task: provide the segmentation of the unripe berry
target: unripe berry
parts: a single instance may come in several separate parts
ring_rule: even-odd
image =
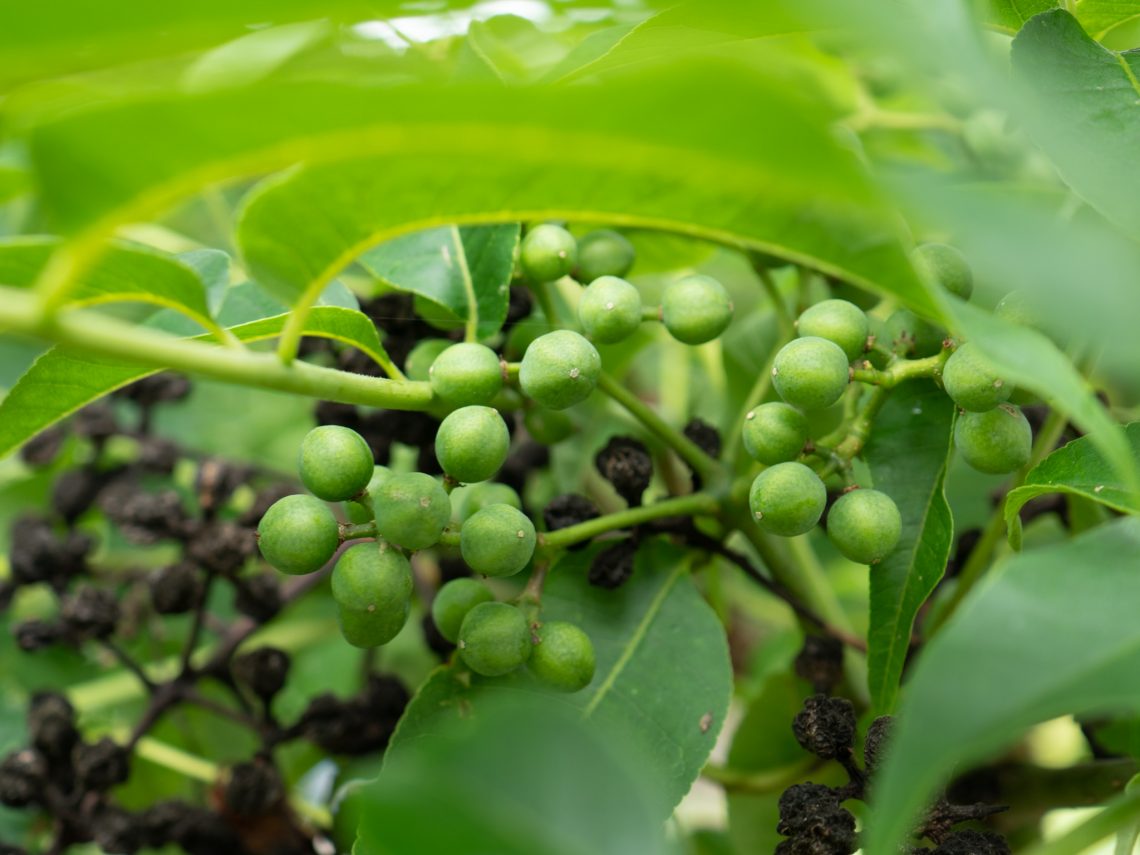
[[[604,276],[624,277],[632,267],[635,259],[635,248],[623,235],[609,229],[600,229],[587,234],[578,241],[578,279],[584,283],[591,283],[598,278]]]
[[[460,578],[448,582],[440,588],[432,602],[431,609],[432,619],[441,635],[452,643],[457,642],[462,623],[467,614],[476,606],[494,600],[492,592],[482,583],[470,578]]]
[[[893,551],[900,539],[902,522],[898,507],[892,499],[882,492],[871,489],[857,489],[845,494],[837,500],[828,513],[826,534],[839,551],[849,560],[862,564],[876,564]]]
[[[463,559],[475,572],[490,576],[510,576],[522,570],[533,556],[536,544],[536,533],[533,523],[522,511],[505,504],[496,504],[481,509],[463,523],[460,535],[460,546]]]
[[[1032,444],[1032,432],[1029,424],[1020,409],[1009,405],[1001,405],[996,408],[982,413],[965,412],[959,415],[955,429],[955,443],[965,462],[977,471],[993,474],[1005,474],[1017,470],[1029,461]]]
[[[589,637],[576,625],[566,622],[555,621],[543,624],[537,632],[538,642],[533,649],[527,666],[537,678],[547,685],[566,692],[576,692],[586,687],[593,680],[596,664],[594,647]]]
[[[662,320],[669,333],[677,340],[690,345],[703,344],[720,336],[730,323],[734,307],[730,296],[726,289],[716,280],[704,275],[692,275],[677,281],[667,287],[662,298]]]
[[[401,630],[409,613],[413,582],[410,564],[401,553],[386,543],[359,543],[345,551],[335,565],[331,579],[332,595],[339,608],[342,630],[349,642],[357,646],[369,647],[387,643]]]
[[[453,342],[447,339],[435,338],[429,338],[418,341],[405,358],[404,367],[404,372],[409,380],[425,382],[429,381],[431,377],[431,367],[442,353],[453,346]]]
[[[529,626],[523,613],[517,607],[504,603],[488,602],[477,605],[469,611],[462,622],[458,638],[458,646],[460,657],[467,666],[477,673],[486,676],[499,676],[509,673],[525,663],[533,647]]]
[[[849,379],[849,364],[846,356],[840,347],[833,342],[817,337],[806,337],[793,340],[780,349],[774,359],[772,372],[774,385],[778,393],[787,403],[805,410],[823,409],[837,402],[847,387]]]
[[[964,300],[969,300],[974,288],[972,272],[961,252],[952,246],[939,243],[928,243],[919,246],[912,252],[912,262],[919,273],[929,282],[941,287]]]
[[[450,500],[445,490],[434,478],[421,472],[394,474],[379,490],[373,502],[379,535],[391,543],[412,550],[424,549],[437,543],[444,528],[451,519]]]
[[[948,359],[943,369],[942,380],[946,392],[959,407],[969,411],[982,412],[989,410],[1008,400],[1013,386],[1002,379],[990,361],[983,356],[971,342],[960,346]]]
[[[487,404],[499,393],[503,384],[502,368],[499,357],[488,347],[477,343],[465,342],[453,345],[442,352],[435,360],[429,370],[430,380],[434,394],[446,402],[455,405]]]
[[[937,354],[942,348],[946,334],[946,330],[917,316],[908,310],[898,309],[886,320],[886,332],[892,348],[901,354],[917,357],[925,357]]]
[[[350,522],[357,524],[364,524],[374,520],[373,512],[366,505],[353,501],[349,501],[344,504],[346,514]],[[385,466],[378,465],[373,468],[373,473],[365,490],[370,499],[375,496],[381,486],[391,477],[392,471]]]
[[[601,359],[595,347],[578,333],[568,330],[560,330],[540,336],[527,349],[520,366],[519,381],[523,392],[542,406],[555,410],[563,410],[586,399],[595,388],[601,369]]]
[[[506,424],[497,410],[483,406],[468,406],[451,412],[441,423],[435,438],[435,454],[444,471],[458,482],[473,483],[487,480],[497,472],[505,460],[509,449],[510,437]]]
[[[301,444],[298,467],[301,479],[307,489],[319,498],[332,502],[346,500],[360,493],[366,486],[373,473],[374,459],[370,448],[362,436],[349,428],[333,425],[325,425],[313,429],[305,437]]]
[[[556,280],[570,273],[578,263],[578,248],[574,237],[562,227],[551,224],[542,224],[531,229],[522,241],[520,253],[520,263],[523,270],[530,279],[536,282],[544,282]]]
[[[564,413],[537,406],[527,408],[524,418],[524,426],[527,432],[535,441],[545,445],[554,445],[570,436],[574,431],[574,423],[569,416]]]
[[[782,536],[793,536],[805,533],[817,524],[826,506],[826,489],[820,478],[806,465],[796,462],[784,462],[770,467],[759,474],[753,482],[750,492],[749,502],[753,517],[762,530]]]
[[[578,307],[579,319],[587,336],[594,341],[605,344],[621,341],[637,331],[642,319],[642,307],[639,291],[632,284],[615,276],[603,276],[594,280],[582,293]]]
[[[792,406],[779,402],[771,402],[760,405],[747,414],[743,429],[743,443],[748,453],[758,462],[770,465],[793,460],[803,449],[808,437],[808,423],[806,417]]]
[[[467,487],[458,488],[452,492],[451,499],[456,518],[461,522],[465,521],[482,509],[491,505],[502,504],[521,510],[522,502],[517,492],[509,485],[497,482],[480,482]]]
[[[832,341],[840,347],[849,361],[856,359],[864,352],[869,332],[869,321],[862,309],[850,302],[838,299],[828,299],[811,306],[801,314],[797,322],[797,332],[800,337],[814,336]]]
[[[318,570],[332,557],[340,542],[338,522],[329,507],[319,500],[307,495],[291,495],[278,500],[267,511],[258,525],[258,545],[265,560],[281,572],[294,575],[306,574]]]

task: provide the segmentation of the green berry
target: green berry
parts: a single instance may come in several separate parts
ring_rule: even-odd
[[[624,277],[632,267],[635,259],[635,250],[632,244],[622,235],[612,230],[600,229],[587,234],[578,241],[578,279],[584,283],[590,283],[602,276]]]
[[[441,587],[432,602],[431,609],[432,618],[441,635],[452,643],[457,642],[463,620],[474,607],[495,600],[492,592],[484,585],[474,579],[460,578],[448,582]]]
[[[452,492],[451,499],[458,518],[462,523],[482,509],[491,505],[502,504],[521,510],[522,502],[517,492],[507,484],[495,482],[480,482],[467,487],[460,488]]]
[[[972,271],[960,251],[949,245],[938,243],[929,243],[918,246],[912,253],[912,261],[917,271],[928,281],[965,300],[969,300],[974,288]]]
[[[593,680],[596,664],[594,647],[589,637],[578,626],[567,622],[554,621],[543,624],[537,632],[538,643],[533,648],[528,664],[528,669],[545,684],[565,692],[576,692],[586,687]]]
[[[677,281],[667,287],[663,295],[661,313],[664,326],[674,338],[686,344],[697,345],[713,340],[722,334],[731,320],[734,307],[730,296],[726,289],[716,280],[704,275],[692,275]]]
[[[578,333],[568,330],[560,330],[540,336],[528,348],[522,359],[519,374],[519,381],[523,392],[539,404],[553,410],[565,409],[586,399],[595,388],[601,369],[601,359],[595,347]]]
[[[756,461],[768,465],[789,461],[797,457],[803,449],[808,437],[808,422],[803,414],[789,405],[781,402],[771,402],[760,405],[747,414],[743,430],[743,443],[747,451]]]
[[[823,409],[837,402],[847,387],[849,379],[849,366],[847,358],[842,349],[835,343],[819,337],[804,337],[792,341],[782,347],[774,359],[772,372],[774,385],[778,393],[787,403],[805,410]]]
[[[488,347],[477,343],[466,342],[453,345],[442,352],[435,360],[429,370],[433,393],[446,402],[454,405],[487,404],[499,393],[503,384],[502,368],[499,357]]]
[[[892,349],[901,354],[918,357],[925,357],[937,354],[942,348],[947,333],[945,329],[921,318],[908,310],[898,309],[888,318],[886,324],[886,333],[889,338]]]
[[[849,560],[862,564],[876,564],[893,551],[900,539],[902,522],[900,513],[894,501],[884,493],[871,489],[857,489],[845,494],[837,500],[828,513],[827,522],[827,535],[839,551]]]
[[[596,279],[583,291],[578,307],[579,319],[586,334],[594,341],[605,344],[621,341],[637,331],[642,321],[642,308],[640,295],[636,287],[625,280],[612,276],[603,276]]]
[[[562,227],[551,224],[542,224],[531,229],[522,241],[520,253],[520,262],[523,270],[530,279],[536,282],[546,282],[556,280],[570,273],[578,263],[578,248],[574,237]]]
[[[373,521],[374,517],[372,510],[361,502],[347,501],[344,507],[349,521],[356,524],[363,524]],[[376,465],[373,470],[373,474],[365,490],[370,499],[374,496],[379,489],[391,476],[391,470],[384,466]]]
[[[390,543],[412,550],[424,549],[437,543],[451,516],[450,500],[445,490],[434,478],[422,472],[394,474],[379,489],[373,501],[379,534]]]
[[[337,608],[338,620],[342,636],[352,646],[365,649],[372,648],[388,643],[398,634],[406,622],[409,605],[405,609],[388,611],[379,609],[373,612],[352,610],[341,608]]]
[[[477,605],[468,612],[462,622],[458,638],[459,654],[464,663],[476,673],[486,676],[499,676],[509,673],[525,663],[531,652],[533,645],[527,619],[519,609],[506,603],[488,602]]]
[[[394,637],[402,627],[409,613],[413,582],[411,564],[400,552],[385,542],[358,543],[346,550],[337,561],[331,577],[332,596],[342,613],[366,614],[374,618],[371,622],[375,637],[381,636],[380,627],[387,627],[388,636],[374,643],[382,644]]]
[[[1010,398],[1012,386],[1001,377],[990,361],[983,356],[971,342],[960,346],[948,359],[943,369],[942,380],[946,392],[960,408],[971,411],[980,412],[992,409]]]
[[[318,570],[332,557],[340,543],[339,524],[326,504],[308,495],[291,495],[278,500],[267,511],[258,525],[258,544],[264,559],[281,572],[294,575],[306,574]]]
[[[994,409],[981,413],[965,412],[958,417],[955,429],[955,444],[967,464],[980,472],[992,474],[1006,474],[1021,468],[1029,461],[1032,443],[1032,432],[1029,424],[1020,409],[1009,405],[1002,405]]]
[[[444,418],[437,431],[435,442],[435,454],[444,471],[455,480],[464,483],[473,483],[487,480],[499,470],[506,458],[510,443],[509,431],[502,417],[497,410],[483,406],[467,406],[454,411]]]
[[[800,337],[813,336],[823,338],[833,342],[841,348],[849,361],[856,359],[864,352],[869,332],[869,323],[866,314],[857,306],[845,300],[829,299],[816,304],[803,312],[797,322],[797,332]]]
[[[349,428],[335,425],[325,425],[313,429],[305,437],[301,444],[298,467],[301,479],[307,489],[319,498],[332,502],[347,500],[364,490],[373,473],[374,461],[372,451],[362,436]]]
[[[489,576],[511,576],[522,570],[532,558],[536,545],[536,533],[533,523],[523,512],[506,504],[494,504],[477,511],[463,523],[460,534],[461,555],[470,568],[476,572]]]
[[[544,445],[554,445],[569,437],[576,430],[573,420],[565,413],[537,406],[526,409],[524,417],[524,427],[532,439]]]
[[[453,342],[447,339],[430,338],[419,341],[405,357],[404,372],[409,380],[427,382],[431,379],[430,371],[437,358],[446,350],[453,346]]]
[[[762,530],[781,536],[793,536],[805,533],[817,524],[826,506],[826,489],[820,478],[806,465],[796,462],[784,462],[770,467],[759,474],[753,482],[750,492],[749,502],[753,517]]]

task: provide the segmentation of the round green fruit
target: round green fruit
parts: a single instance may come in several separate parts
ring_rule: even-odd
[[[797,332],[800,337],[819,337],[833,342],[842,349],[849,362],[857,358],[864,353],[869,332],[869,321],[864,311],[852,303],[845,300],[835,299],[828,299],[815,304],[802,313],[797,322]]]
[[[575,430],[574,422],[567,414],[542,407],[535,406],[527,409],[524,416],[524,427],[532,439],[544,445],[554,445],[569,437]]]
[[[454,343],[446,339],[431,338],[421,340],[414,346],[405,359],[404,372],[409,380],[425,382],[430,381],[431,377],[430,371],[437,358],[446,350],[452,347]]]
[[[281,572],[293,575],[307,574],[318,570],[332,557],[340,543],[339,524],[329,507],[319,500],[307,495],[291,495],[278,500],[267,511],[258,525],[258,545],[265,560]]]
[[[480,482],[467,487],[457,489],[451,493],[452,505],[460,522],[465,521],[482,509],[491,505],[502,504],[521,510],[522,502],[517,492],[507,484],[495,482]]]
[[[355,647],[367,649],[376,647],[390,642],[405,625],[408,613],[407,609],[390,611],[378,610],[371,612],[338,608],[338,621],[342,635],[347,642]]]
[[[691,275],[669,285],[663,294],[661,313],[663,323],[670,334],[677,340],[690,345],[703,344],[720,336],[730,323],[734,308],[730,295],[724,287],[716,280],[704,275]]]
[[[793,340],[780,349],[774,359],[772,372],[774,385],[779,395],[787,403],[805,410],[815,410],[827,408],[838,401],[847,387],[849,380],[849,365],[846,355],[838,345],[831,341],[817,337],[806,337]]]
[[[928,281],[965,300],[969,300],[974,288],[973,274],[962,253],[954,247],[939,243],[929,243],[918,246],[912,253],[912,261],[917,271]]]
[[[581,335],[569,330],[560,330],[540,336],[528,348],[522,359],[519,374],[519,381],[523,392],[539,404],[551,410],[565,409],[586,399],[595,388],[601,369],[601,359],[595,347]]]
[[[531,229],[522,241],[520,253],[520,264],[526,275],[535,282],[546,282],[556,280],[570,273],[578,263],[578,248],[574,237],[564,228],[551,224],[542,224]]]
[[[527,619],[517,607],[504,603],[488,602],[477,605],[468,612],[462,622],[458,638],[459,654],[464,663],[476,673],[486,676],[499,676],[509,673],[524,664],[531,653],[533,645]]]
[[[771,402],[760,405],[747,414],[743,429],[743,443],[750,456],[760,463],[771,465],[792,460],[799,455],[808,439],[808,422],[803,414],[788,404],[777,402]]]
[[[536,545],[536,531],[529,517],[518,509],[506,504],[492,504],[476,512],[463,523],[460,534],[461,555],[470,568],[476,572],[489,576],[511,576],[522,570],[533,556]]]
[[[487,346],[476,343],[466,342],[453,345],[440,353],[429,369],[430,380],[434,394],[446,402],[455,405],[486,404],[493,400],[503,386],[503,374],[499,356]]]
[[[955,444],[967,464],[980,472],[992,474],[1006,474],[1021,468],[1029,461],[1032,444],[1032,432],[1029,424],[1022,412],[1017,408],[1009,405],[1001,405],[996,408],[982,413],[966,412],[958,417],[955,429]]]
[[[567,622],[554,621],[543,624],[537,631],[538,642],[533,649],[527,666],[535,676],[545,684],[564,692],[576,692],[586,687],[592,680],[595,672],[596,662],[594,647],[589,637],[578,626]]]
[[[750,492],[749,502],[753,517],[762,530],[781,536],[793,536],[803,534],[810,530],[819,522],[826,505],[826,489],[820,478],[806,465],[796,462],[784,462],[770,467],[759,474],[753,482]]]
[[[406,617],[413,586],[413,579],[410,563],[400,552],[385,542],[358,543],[344,551],[334,567],[331,577],[331,589],[333,598],[342,609],[360,612],[400,612]]]
[[[494,597],[491,591],[484,585],[474,579],[460,578],[448,582],[441,587],[432,602],[431,609],[432,618],[441,635],[452,643],[457,642],[463,620],[472,609],[481,604],[494,601]]]
[[[300,450],[298,466],[301,479],[307,489],[319,498],[332,502],[347,500],[364,490],[373,474],[374,460],[372,451],[362,436],[349,428],[335,425],[325,425],[313,429],[303,439]]]
[[[901,535],[901,515],[895,502],[884,493],[871,489],[857,489],[845,494],[837,500],[828,513],[827,522],[827,536],[845,558],[857,563],[875,565],[892,552],[897,545]]]
[[[947,335],[946,330],[919,317],[909,310],[898,309],[888,318],[886,324],[886,334],[889,339],[891,348],[900,354],[918,357],[925,357],[937,354],[943,348],[943,342]]]
[[[594,280],[582,293],[578,307],[579,320],[588,337],[597,342],[606,344],[620,342],[638,330],[642,319],[642,306],[639,291],[632,284],[615,276],[603,276]]]
[[[635,248],[623,235],[609,229],[602,229],[588,233],[578,241],[578,279],[584,283],[591,283],[598,278],[605,276],[624,277],[632,267],[635,259]]]
[[[408,549],[416,550],[427,548],[438,542],[444,528],[450,520],[451,512],[449,496],[440,484],[432,477],[423,473],[413,472],[393,475],[381,486],[373,500],[378,532],[386,541]]]
[[[969,411],[982,412],[990,410],[1009,399],[1013,387],[1001,377],[989,360],[982,355],[972,343],[964,343],[950,356],[943,369],[942,380],[946,392],[959,407]]]
[[[364,524],[374,520],[373,512],[369,506],[356,501],[347,501],[344,506],[349,521],[356,524]],[[365,492],[369,498],[369,503],[378,490],[392,475],[391,470],[384,466],[378,465],[373,468],[373,474],[366,487]]]
[[[489,407],[473,405],[457,409],[444,418],[437,431],[435,442],[435,454],[444,471],[455,480],[465,484],[486,481],[497,472],[505,460],[510,446],[510,435],[506,424],[498,411]]]

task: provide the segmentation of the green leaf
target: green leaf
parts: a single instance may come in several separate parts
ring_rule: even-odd
[[[870,624],[868,632],[868,680],[873,704],[879,715],[890,713],[895,705],[916,614],[942,578],[952,544],[953,518],[943,490],[952,443],[953,404],[941,389],[928,381],[913,381],[896,388],[877,418],[864,455],[872,475],[874,488],[887,493],[898,505],[904,525],[898,549],[870,570]]]
[[[128,362],[77,355],[57,347],[41,355],[0,403],[0,458],[6,455],[39,432],[102,396],[156,372]],[[336,307],[315,307],[308,316],[303,334],[340,340],[363,351],[380,364],[387,358],[372,322],[360,312]],[[278,315],[229,328],[239,341],[252,342],[275,338],[282,332],[288,315]]]
[[[657,808],[665,816],[687,791],[699,773],[723,725],[732,688],[732,676],[723,629],[688,577],[688,563],[683,552],[656,538],[640,547],[631,579],[615,592],[590,586],[584,577],[599,547],[567,554],[549,573],[542,596],[543,620],[568,620],[580,626],[594,641],[598,669],[590,687],[563,700],[596,726],[617,732],[640,752],[652,779],[660,781],[663,801]],[[499,697],[544,690],[525,672],[491,681],[472,676],[464,669],[454,666],[438,670],[409,705],[393,738],[390,750],[395,757],[454,718],[475,713]]]
[[[497,332],[506,318],[514,256],[519,241],[520,229],[517,223],[493,226],[447,227],[428,230],[389,241],[363,254],[360,259],[361,264],[393,288],[421,295],[446,309],[466,323],[471,338],[484,338]]]
[[[27,171],[23,168],[7,164],[0,164],[0,204],[6,203],[31,191],[32,187]]]
[[[210,314],[216,318],[224,302],[230,285],[230,256],[221,250],[211,249],[202,249],[189,251],[179,254],[178,259],[194,270],[204,285]]]
[[[898,714],[897,729],[876,785],[864,852],[894,852],[911,827],[919,811],[954,768],[966,768],[1007,745],[1034,724],[1065,714],[1132,712],[1140,710],[1140,689],[1134,677],[1140,667],[1140,624],[1135,619],[1135,603],[1140,600],[1140,519],[1129,518],[1106,525],[1058,546],[1023,553],[1009,561],[969,595],[953,620],[928,644],[915,667]]]
[[[1076,19],[1066,11],[1056,10],[1039,15],[1027,23],[1012,43],[1011,62],[1014,76],[1033,97],[1026,125],[1035,142],[1050,156],[1064,180],[1079,195],[1132,236],[1140,238],[1140,178],[1134,168],[1136,140],[1140,134],[1140,52],[1117,53],[1101,46],[1086,34]]]
[[[1124,513],[1140,513],[1140,497],[1125,484],[1088,437],[1082,437],[1069,443],[1053,452],[1030,471],[1022,485],[1013,490],[1007,495],[1004,508],[1005,519],[1011,533],[1015,530],[1020,509],[1033,498],[1050,493],[1060,493],[1082,497]],[[1140,462],[1140,421],[1125,426],[1125,433],[1129,441],[1134,459]]]
[[[1102,40],[1115,29],[1140,19],[1140,3],[1135,0],[1081,0],[1076,7],[1076,14],[1085,30],[1098,40]]]
[[[319,20],[280,25],[254,31],[202,54],[183,72],[182,85],[189,91],[204,91],[215,88],[247,85],[269,75],[296,55],[330,37],[332,29],[327,21]]]
[[[558,39],[540,29],[529,19],[513,15],[498,15],[485,20],[474,20],[470,25],[458,65],[459,74],[470,76],[473,67],[487,70],[496,78],[508,83],[517,84],[535,80],[557,63],[567,54],[568,50]]]
[[[985,23],[1009,33],[1016,33],[1030,19],[1040,13],[1056,8],[1059,4],[1059,0],[984,0],[979,4],[980,12]]]

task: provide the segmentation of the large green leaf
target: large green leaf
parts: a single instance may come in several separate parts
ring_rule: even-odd
[[[0,403],[0,457],[6,455],[39,432],[93,401],[115,390],[157,372],[134,363],[119,360],[82,356],[57,347],[42,354]],[[380,364],[387,359],[372,322],[360,312],[337,307],[316,307],[309,313],[303,334],[340,340],[365,352]],[[230,331],[239,341],[252,342],[275,338],[280,335],[289,315],[279,315],[231,327]]]
[[[955,766],[962,769],[1010,743],[1033,724],[1065,714],[1140,710],[1140,686],[1134,678],[1140,666],[1140,624],[1135,619],[1135,605],[1140,599],[1140,520],[1131,518],[1100,527],[1065,544],[1024,553],[1006,563],[966,599],[955,618],[929,643],[916,665],[898,714],[898,725],[885,764],[876,783],[864,851],[878,853],[895,852],[922,807]]]
[[[896,389],[878,417],[864,454],[876,488],[888,494],[897,503],[903,518],[903,532],[898,549],[870,570],[870,624],[868,632],[868,680],[873,704],[880,715],[891,712],[896,701],[916,614],[943,576],[952,543],[953,518],[943,490],[951,444],[954,406],[943,391],[928,381],[913,381]]]
[[[1088,437],[1082,437],[1067,444],[1049,455],[1028,473],[1023,484],[1007,494],[1004,510],[1007,525],[1014,540],[1019,529],[1019,511],[1031,498],[1050,493],[1060,493],[1082,497],[1124,513],[1140,513],[1140,498],[1135,491],[1129,489]],[[1140,421],[1125,427],[1134,458],[1140,462]]]
[[[1059,0],[983,0],[979,4],[982,17],[985,23],[1009,33],[1016,33],[1030,19],[1040,13],[1056,8],[1059,4]]]
[[[1080,0],[1076,7],[1076,14],[1085,29],[1095,38],[1100,40],[1119,27],[1127,25],[1140,19],[1140,3],[1135,0]]]
[[[661,540],[650,540],[639,549],[632,578],[617,591],[604,590],[588,585],[585,576],[597,547],[568,554],[551,571],[543,592],[543,620],[568,620],[582,627],[594,641],[598,670],[590,687],[564,699],[594,725],[618,733],[640,752],[649,778],[660,780],[664,803],[658,806],[664,816],[688,790],[712,748],[725,719],[732,687],[732,676],[723,629],[688,577],[688,563],[683,553]],[[393,739],[391,750],[395,755],[456,718],[469,715],[501,696],[543,690],[525,671],[507,679],[483,680],[456,666],[438,670],[410,704]]]
[[[509,287],[520,231],[517,223],[492,226],[447,226],[397,238],[366,252],[360,260],[365,267],[394,288],[419,294],[444,307],[465,323],[472,338],[489,336],[498,331],[506,317],[509,299]]]
[[[1014,76],[1033,97],[1032,108],[1027,110],[1028,128],[1035,141],[1048,153],[1066,182],[1074,191],[1134,237],[1140,237],[1140,179],[1135,168],[1135,141],[1140,135],[1140,52],[1117,53],[1101,46],[1086,34],[1076,19],[1066,11],[1056,10],[1038,15],[1025,25],[1013,42],[1011,60]]]

